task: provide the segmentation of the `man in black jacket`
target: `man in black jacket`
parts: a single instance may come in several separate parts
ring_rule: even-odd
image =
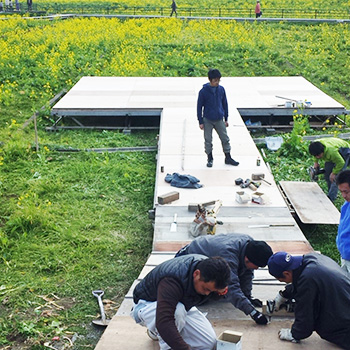
[[[292,283],[286,286],[285,290],[280,292],[275,299],[275,308],[278,309],[281,304],[291,298],[295,299],[295,320],[291,329],[281,329],[279,333],[280,339],[295,342],[297,342],[310,336],[315,331],[324,339],[337,345],[344,349],[350,350],[350,279],[337,263],[328,257],[321,254],[313,253],[307,254],[303,256],[293,256],[285,252],[278,252],[271,257],[268,262],[269,273],[283,283]]]
[[[135,304],[131,313],[136,322],[146,327],[151,338],[159,341],[160,350],[179,350],[204,349],[210,350],[216,347],[216,335],[213,328],[208,320],[195,306],[201,304],[210,298],[217,298],[226,293],[229,277],[229,268],[227,263],[223,258],[217,257],[209,258],[202,255],[193,254],[169,260],[155,267],[134,289],[133,298]]]
[[[263,325],[267,324],[267,318],[254,307],[262,307],[261,301],[252,297],[252,282],[254,275],[253,271],[261,267],[265,267],[269,258],[273,253],[270,246],[265,241],[256,241],[250,235],[236,234],[221,234],[219,235],[211,235],[201,236],[195,239],[189,244],[181,249],[176,255],[177,256],[188,254],[202,254],[209,257],[216,256],[221,256],[228,262],[230,269],[230,281],[227,295],[225,295],[225,300],[232,303],[236,307],[246,314],[251,316],[256,323]]]

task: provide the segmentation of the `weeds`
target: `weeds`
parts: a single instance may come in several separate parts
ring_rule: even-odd
[[[150,250],[152,239],[152,227],[146,213],[153,205],[155,153],[120,153],[102,154],[85,152],[65,154],[50,150],[50,145],[40,148],[39,154],[34,153],[18,130],[2,148],[3,164],[0,168],[2,194],[6,196],[0,202],[2,221],[0,228],[0,269],[2,277],[0,292],[0,318],[6,318],[6,323],[1,323],[0,334],[1,344],[8,344],[26,339],[27,344],[23,348],[39,349],[42,345],[34,343],[39,339],[44,342],[59,334],[70,335],[76,333],[82,336],[87,332],[83,324],[96,317],[97,305],[91,294],[91,289],[104,289],[107,297],[118,304],[139,272]],[[150,144],[156,145],[155,133],[139,133],[121,138],[120,145],[139,144],[139,138]],[[53,294],[58,297],[57,304],[62,300],[72,299],[72,303],[51,309],[41,302],[42,296]],[[74,144],[74,133],[59,134],[70,144]],[[104,132],[86,133],[95,139]],[[108,139],[114,135],[119,138],[118,134],[111,132]],[[104,141],[99,139],[100,145],[105,146]]]
[[[304,141],[302,137],[313,132],[310,128],[307,116],[297,115],[292,119],[294,120],[293,129],[291,133],[284,135],[284,142],[281,147],[277,152],[266,150],[267,159],[265,159],[270,165],[276,181],[310,181],[308,173],[308,167],[314,163],[314,158],[309,154],[308,149],[309,142]],[[340,262],[340,256],[335,244],[335,240],[337,233],[337,226],[331,225],[301,225],[303,232],[306,237],[315,250],[331,257],[336,261]],[[334,204],[339,210],[344,201],[339,195]],[[326,182],[322,180],[318,182],[320,186],[326,193],[328,192]],[[336,136],[338,132],[336,126],[332,133]]]
[[[293,127],[292,131],[288,134],[284,135],[284,141],[281,147],[278,151],[278,154],[283,157],[287,157],[296,161],[303,159],[308,152],[307,150],[307,146],[306,142],[304,142],[303,138],[310,130],[310,128],[307,115],[299,114],[295,114],[293,117]]]

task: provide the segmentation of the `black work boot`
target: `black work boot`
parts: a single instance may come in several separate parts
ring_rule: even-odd
[[[238,166],[239,164],[239,162],[238,162],[231,158],[231,157],[230,153],[225,153],[225,164],[233,165],[234,166]]]
[[[207,163],[207,167],[212,167],[213,165],[213,158],[212,153],[210,153],[208,154]]]

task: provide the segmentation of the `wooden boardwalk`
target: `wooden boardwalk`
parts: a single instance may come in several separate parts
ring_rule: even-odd
[[[240,106],[266,108],[270,105],[276,108],[276,95],[286,95],[299,100],[312,100],[315,107],[318,103],[326,108],[340,105],[302,78],[222,78],[221,84],[225,87],[228,99],[230,112],[228,133],[231,141],[231,156],[240,163],[237,167],[224,164],[224,157],[218,137],[214,134],[214,163],[212,168],[207,168],[204,147],[203,132],[199,129],[196,117],[196,103],[198,91],[207,80],[206,78],[119,78],[87,77],[80,80],[70,93],[53,108],[56,113],[70,108],[75,111],[94,110],[97,114],[99,108],[113,110],[153,110],[161,115],[154,201],[155,213],[153,251],[136,281],[132,285],[121,306],[96,346],[96,350],[158,349],[157,343],[148,338],[143,327],[136,325],[129,315],[132,304],[132,292],[135,285],[155,266],[161,262],[172,258],[177,250],[192,240],[189,229],[195,213],[188,210],[189,203],[201,203],[216,200],[222,200],[222,206],[217,216],[224,224],[217,226],[216,234],[227,233],[249,234],[255,239],[267,241],[275,251],[284,250],[294,254],[303,254],[313,250],[297,225],[275,182],[266,165],[261,158],[261,165],[257,167],[257,159],[260,155],[237,109]],[[266,327],[259,327],[242,312],[234,308],[231,304],[220,303],[201,307],[206,312],[218,335],[224,329],[243,331],[243,348],[248,349],[294,349],[295,344],[281,343],[277,336],[278,329],[290,326],[292,320],[273,317],[271,323]],[[271,185],[263,182],[257,191],[264,193],[265,204],[248,203],[240,204],[236,201],[236,192],[242,189],[234,184],[236,178],[249,179],[253,173],[263,173],[266,179]],[[255,275],[253,291],[254,296],[264,300],[273,298],[283,285],[269,275],[266,269],[259,269]],[[203,187],[198,189],[183,189],[172,187],[164,179],[167,173],[189,174],[198,178]],[[314,335],[298,346],[307,349],[331,349],[335,347]],[[179,199],[164,205],[158,203],[157,197],[173,191],[179,192]],[[177,228],[175,233],[170,230],[174,215],[177,214]],[[250,197],[253,191],[248,188],[244,190]]]

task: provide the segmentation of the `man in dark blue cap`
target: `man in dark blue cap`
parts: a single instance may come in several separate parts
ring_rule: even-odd
[[[350,350],[350,279],[341,267],[334,261],[328,257],[317,253],[312,253],[301,256],[294,256],[284,252],[278,252],[270,257],[268,264],[270,274],[280,281],[288,284],[284,291],[280,291],[275,299],[275,309],[278,310],[280,305],[290,299],[295,299],[295,321],[290,329],[281,329],[279,333],[280,339],[293,342],[297,342],[310,336],[315,331],[324,339],[337,345],[344,349]]]

